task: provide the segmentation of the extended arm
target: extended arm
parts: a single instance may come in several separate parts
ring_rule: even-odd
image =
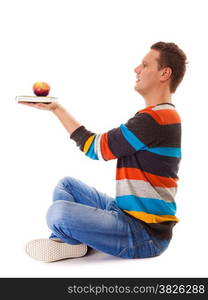
[[[47,110],[53,112],[58,118],[62,124],[68,132],[71,135],[73,131],[74,131],[79,127],[82,125],[62,106],[57,102],[49,103],[50,104],[40,103],[30,103],[21,101],[20,104],[24,104],[24,105],[37,108],[43,110]]]
[[[158,140],[159,130],[158,126],[152,118],[145,113],[137,114],[132,118],[128,120],[128,122],[101,134],[96,134],[88,130],[76,120],[74,118],[64,107],[57,103],[46,104],[40,103],[33,104],[23,103],[24,104],[41,109],[52,111],[58,118],[77,145],[88,157],[96,160],[100,159],[105,160],[109,160],[131,155],[135,153],[136,151],[145,150],[151,145],[152,146]]]

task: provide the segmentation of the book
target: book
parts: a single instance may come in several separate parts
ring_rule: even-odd
[[[39,103],[49,103],[54,102],[58,99],[57,97],[43,96],[16,96],[15,100],[18,102],[22,102]]]

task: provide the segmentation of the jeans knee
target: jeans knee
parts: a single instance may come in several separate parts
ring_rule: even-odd
[[[68,176],[69,177],[63,177],[57,184],[54,189],[53,194],[53,201],[58,200],[69,200],[69,195],[71,192],[73,183],[72,183],[74,179],[73,178]]]
[[[57,186],[65,187],[68,186],[72,181],[73,183],[74,178],[69,176],[67,176],[63,177],[58,183]]]
[[[53,230],[55,226],[56,228],[60,226],[64,219],[65,211],[65,202],[63,201],[57,201],[51,205],[48,210],[46,215],[46,219],[48,227],[52,230]]]

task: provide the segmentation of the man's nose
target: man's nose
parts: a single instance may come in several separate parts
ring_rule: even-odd
[[[138,66],[134,69],[135,73],[139,74],[141,70],[141,65]]]

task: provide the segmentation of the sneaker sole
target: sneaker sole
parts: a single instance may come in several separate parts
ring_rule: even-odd
[[[87,252],[87,245],[84,244],[74,245],[69,244],[61,242],[57,242],[50,239],[37,239],[31,241],[26,244],[25,249],[26,253],[31,257],[37,260],[47,262],[51,262],[69,258],[80,257],[84,256]]]

